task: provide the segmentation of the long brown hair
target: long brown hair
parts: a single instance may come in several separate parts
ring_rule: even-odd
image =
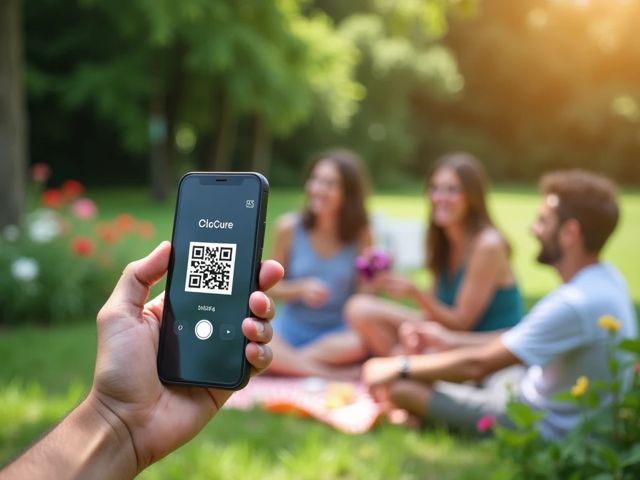
[[[368,189],[368,185],[366,172],[358,156],[353,152],[346,149],[334,149],[314,156],[307,169],[307,182],[317,164],[321,161],[329,161],[337,168],[341,181],[340,187],[344,198],[338,221],[338,234],[341,241],[347,243],[355,241],[361,234],[363,230],[369,223],[365,205],[365,200]],[[316,217],[307,204],[302,211],[302,225],[308,230],[314,226]]]
[[[442,168],[453,170],[462,185],[462,193],[466,200],[467,206],[464,221],[467,232],[474,235],[488,226],[493,226],[486,204],[486,195],[488,187],[488,181],[484,168],[478,159],[469,153],[461,152],[456,152],[445,155],[439,159],[428,176],[427,183],[427,189],[435,173]],[[431,214],[429,219],[426,240],[427,266],[436,277],[447,273],[450,266],[451,252],[451,246],[442,227],[436,225]]]

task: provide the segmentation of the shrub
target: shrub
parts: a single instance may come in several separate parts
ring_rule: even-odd
[[[58,188],[44,188],[51,172],[45,164],[35,164],[32,170],[32,183],[29,190],[29,210],[21,225],[11,225],[4,228],[0,237],[0,302],[0,324],[8,325],[29,322],[47,324],[92,317],[105,300],[125,262],[122,258],[129,243],[154,237],[153,224],[137,221],[132,215],[122,214],[110,221],[101,221],[98,216],[98,206],[90,198],[84,197],[84,186],[75,180],[67,180]]]
[[[590,381],[586,376],[580,377],[570,391],[561,393],[557,399],[578,404],[582,413],[582,421],[564,440],[552,441],[543,439],[535,426],[544,414],[534,411],[525,404],[513,401],[508,405],[507,415],[514,428],[496,427],[493,444],[506,466],[493,474],[493,479],[584,479],[640,479],[640,378],[639,373],[640,339],[636,338],[616,342],[615,335],[621,324],[611,316],[604,316],[599,321],[599,326],[609,332],[609,351],[608,358],[611,380]],[[624,377],[621,373],[632,368],[633,375],[628,388],[623,388]],[[623,356],[616,355],[616,350],[622,351]],[[604,397],[611,400],[603,403]]]

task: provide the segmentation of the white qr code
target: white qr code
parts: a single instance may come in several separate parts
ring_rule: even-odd
[[[190,242],[185,291],[191,292],[215,294],[231,295],[232,291],[236,249],[236,244],[195,242]]]

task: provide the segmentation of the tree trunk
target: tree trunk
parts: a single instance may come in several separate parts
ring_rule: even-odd
[[[151,99],[151,107],[149,125],[150,155],[150,179],[153,199],[160,202],[166,201],[168,190],[168,177],[169,173],[167,145],[167,122],[163,94]]]
[[[268,126],[261,115],[255,115],[254,124],[254,137],[252,157],[252,169],[267,176],[269,172],[270,162],[271,138],[270,131]]]
[[[22,54],[20,0],[0,0],[0,227],[19,224],[25,207],[26,138],[26,118],[22,71]]]
[[[219,96],[217,122],[214,122],[218,130],[213,133],[214,141],[211,148],[208,165],[208,169],[214,171],[230,171],[232,163],[232,155],[234,150],[237,131],[237,122],[230,97],[223,90]]]

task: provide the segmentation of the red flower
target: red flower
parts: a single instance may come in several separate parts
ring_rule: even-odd
[[[47,164],[43,163],[36,163],[32,165],[31,170],[32,177],[35,182],[42,183],[46,182],[50,178],[51,174],[51,168]]]
[[[130,231],[134,228],[135,224],[135,219],[131,215],[127,214],[122,214],[115,218],[115,223],[116,227],[121,233],[125,233]]]
[[[80,256],[90,256],[94,249],[94,246],[92,242],[89,238],[83,237],[78,237],[73,240],[72,245],[72,251],[76,254]]]
[[[138,225],[137,233],[138,231],[139,236],[145,239],[149,239],[153,237],[155,233],[155,227],[149,222],[140,222]]]
[[[63,194],[66,198],[70,199],[75,198],[81,195],[85,190],[83,185],[79,182],[75,180],[68,180],[63,183],[61,189]]]
[[[41,201],[43,205],[49,208],[58,208],[62,206],[64,201],[63,196],[60,190],[52,189],[48,189],[43,192],[41,197]]]
[[[477,432],[484,433],[488,431],[491,430],[496,423],[496,417],[492,416],[482,416],[478,421],[476,425]]]
[[[100,223],[96,228],[97,233],[104,243],[108,245],[112,245],[118,242],[120,236],[118,232],[108,223]]]

